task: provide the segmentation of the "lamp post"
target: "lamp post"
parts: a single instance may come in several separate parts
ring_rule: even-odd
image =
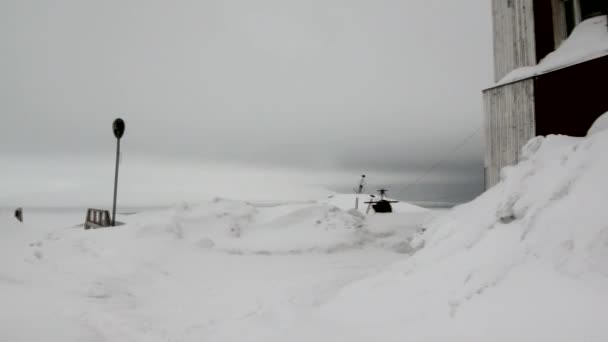
[[[112,226],[115,226],[116,212],[117,191],[118,175],[119,166],[120,148],[120,140],[124,134],[125,128],[125,123],[121,118],[117,118],[113,123],[113,131],[114,135],[117,139],[116,159],[115,168],[114,192],[113,199],[112,222]]]

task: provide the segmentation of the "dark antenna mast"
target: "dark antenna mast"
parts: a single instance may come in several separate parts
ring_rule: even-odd
[[[112,216],[112,220],[111,225],[114,226],[116,225],[116,207],[117,197],[118,175],[120,159],[120,140],[124,134],[125,130],[125,123],[121,118],[117,118],[113,123],[112,128],[113,128],[113,132],[117,140],[116,158],[115,169],[114,190],[113,199]]]
[[[355,193],[360,194],[362,194],[364,189],[364,187],[366,183],[366,176],[364,173],[361,177],[361,179],[358,188],[354,189]]]

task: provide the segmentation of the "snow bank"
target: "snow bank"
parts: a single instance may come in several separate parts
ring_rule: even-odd
[[[598,118],[591,127],[588,132],[587,135],[591,135],[600,132],[608,130],[608,112]]]
[[[437,212],[418,206],[404,202],[392,203],[393,212],[389,214],[376,214],[372,209],[367,213],[368,204],[364,203],[370,200],[370,194],[335,194],[320,202],[337,207],[346,211],[355,211],[361,214],[365,214],[366,225],[365,226],[366,231],[375,237],[374,245],[379,246],[403,253],[410,253],[415,250],[410,246],[410,241],[431,219],[437,215]],[[358,210],[355,210],[355,205],[358,198]]]
[[[586,20],[578,24],[568,38],[560,45],[558,49],[548,55],[544,58],[535,66],[524,67],[514,70],[498,82],[496,86],[539,75],[547,72],[608,55],[608,43],[607,16],[598,16]]]
[[[562,136],[536,137],[525,146],[523,162],[505,169],[499,184],[470,203],[460,206],[433,222],[425,234],[413,244],[424,247],[410,258],[393,265],[376,276],[358,282],[347,287],[322,309],[325,319],[377,333],[376,337],[386,341],[397,341],[406,338],[416,341],[443,341],[447,340],[476,341],[607,341],[608,333],[604,318],[608,315],[608,187],[606,179],[608,172],[608,132],[604,131],[585,138],[573,138]]]
[[[217,199],[194,206],[183,204],[167,212],[163,216],[153,215],[147,218],[143,215],[135,216],[129,226],[135,229],[138,238],[148,237],[180,239],[205,249],[212,249],[237,254],[293,254],[309,252],[329,252],[372,245],[408,253],[412,250],[402,245],[405,241],[409,241],[421,227],[421,221],[428,216],[429,211],[420,207],[420,213],[406,213],[368,217],[353,209],[345,210],[333,205],[321,202],[299,203],[271,205],[221,199]]]
[[[365,277],[371,270],[404,256],[393,252],[412,253],[400,243],[415,233],[395,223],[381,232],[372,231],[364,216],[355,211],[348,211],[323,203],[261,203],[216,199],[199,205],[181,204],[170,209],[122,216],[125,225],[113,228],[86,230],[72,225],[61,229],[20,224],[7,213],[0,218],[0,341],[35,341],[44,339],[56,341],[125,341],[210,340],[217,330],[228,331],[240,340],[249,338],[242,331],[229,328],[233,324],[262,316],[273,310],[288,311],[295,305],[314,305],[333,295],[341,285]],[[270,325],[256,324],[254,328],[275,330],[276,322],[268,321]],[[259,330],[253,339],[262,336]],[[401,229],[399,235],[391,229]]]
[[[386,214],[380,214],[376,215],[372,207],[368,213],[368,204],[364,204],[371,199],[370,194],[334,194],[319,203],[325,203],[329,205],[335,206],[345,211],[355,209],[356,204],[358,201],[358,211],[363,214],[368,214],[372,216],[386,216]],[[422,226],[433,212],[431,210],[405,202],[400,201],[392,204],[393,213],[389,215],[401,214],[402,223],[417,226]],[[377,200],[377,196],[374,200]]]
[[[362,233],[363,223],[362,217],[343,211],[336,207],[318,204],[294,204],[259,208],[246,202],[217,199],[209,203],[177,210],[173,220],[179,236],[197,242],[200,246],[210,247],[235,253],[261,253],[265,254],[288,253],[296,253],[315,250],[327,251],[342,246],[355,246],[361,243],[364,237]],[[144,226],[140,229],[144,231],[149,228]]]

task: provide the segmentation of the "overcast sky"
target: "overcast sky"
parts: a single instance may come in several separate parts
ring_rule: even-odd
[[[438,161],[450,156],[423,179],[415,192],[426,199],[470,196],[482,187],[482,109],[481,90],[492,81],[491,9],[489,0],[222,0],[54,1],[0,0],[0,153],[5,163],[16,163],[2,176],[19,182],[19,160],[55,167],[54,157],[69,157],[74,164],[82,157],[111,161],[114,145],[111,129],[112,120],[120,115],[126,122],[127,130],[123,143],[124,159],[179,166],[213,162],[269,168],[292,168],[303,173],[326,172],[392,174],[395,188],[413,182]],[[342,183],[356,183],[356,178]],[[46,170],[40,166],[41,178]]]

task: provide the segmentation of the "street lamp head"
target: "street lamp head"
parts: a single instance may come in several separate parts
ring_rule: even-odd
[[[115,169],[114,192],[113,202],[112,217],[112,226],[116,226],[116,205],[117,193],[118,175],[120,156],[120,138],[124,135],[125,127],[125,122],[120,118],[116,118],[112,126],[114,135],[117,139],[116,144],[116,160]]]
[[[124,135],[125,128],[125,124],[124,122],[121,118],[117,118],[113,123],[113,131],[116,138],[119,139]]]

